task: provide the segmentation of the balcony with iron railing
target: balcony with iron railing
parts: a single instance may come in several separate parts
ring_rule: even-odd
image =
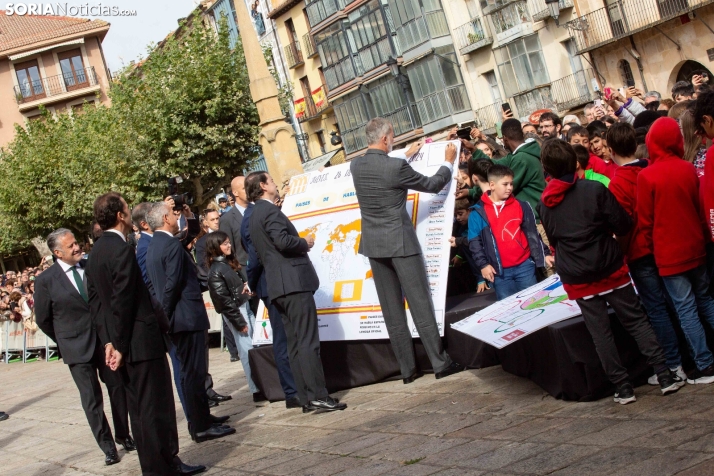
[[[310,33],[306,33],[308,34],[303,35],[304,50],[307,58],[312,58],[318,54],[314,39]]]
[[[474,17],[467,23],[456,28],[455,33],[457,44],[461,54],[465,55],[478,49],[493,43],[493,39],[486,22],[481,17]]]
[[[475,112],[476,124],[483,133],[490,134],[496,134],[496,124],[503,121],[502,114],[502,107],[503,101],[499,101],[477,109]]]
[[[322,92],[322,100],[317,103],[313,100],[313,94],[309,95],[304,98],[305,104],[305,113],[298,119],[301,123],[309,121],[321,116],[323,113],[329,106],[327,99],[327,91],[324,85],[319,88]]]
[[[544,20],[550,17],[551,15],[549,8],[545,1],[546,0],[528,0],[528,5],[533,21],[539,21]],[[559,10],[563,10],[574,7],[573,0],[559,0]]]
[[[572,20],[567,23],[571,35],[575,41],[578,55],[584,53],[665,22],[707,5],[714,3],[714,0],[621,0],[609,6],[591,12]]]
[[[302,54],[299,43],[297,42],[292,42],[284,47],[286,57],[289,68],[293,68],[304,64],[304,60]]]
[[[326,19],[332,15],[344,9],[347,4],[350,3],[350,0],[316,0],[311,2],[307,2],[306,9],[309,22],[311,27],[313,27]]]
[[[550,87],[552,100],[555,104],[556,108],[559,112],[564,112],[577,107],[591,102],[599,97],[597,92],[593,86],[594,73],[592,69],[585,69],[565,77],[552,82]]]
[[[57,101],[79,95],[87,94],[93,90],[100,89],[94,67],[89,67],[84,69],[62,74],[41,78],[38,80],[25,82],[13,88],[13,93],[18,104],[21,110],[38,105]]]

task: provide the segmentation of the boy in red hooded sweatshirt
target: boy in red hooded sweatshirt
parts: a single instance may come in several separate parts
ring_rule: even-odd
[[[626,404],[637,400],[627,372],[622,364],[612,334],[607,308],[608,304],[612,307],[623,326],[634,338],[641,353],[647,357],[648,364],[655,368],[663,395],[677,391],[681,385],[667,366],[665,357],[632,286],[620,247],[613,235],[626,236],[632,228],[632,220],[610,192],[599,181],[579,180],[576,174],[576,156],[572,146],[562,141],[550,140],[544,144],[541,155],[543,167],[553,178],[546,187],[538,206],[547,236],[556,251],[556,268],[568,297],[575,300],[580,307],[584,321],[593,339],[599,358],[610,381],[616,386],[615,402]]]
[[[649,318],[657,339],[665,354],[668,367],[677,374],[679,386],[684,385],[687,377],[683,370],[677,337],[667,307],[668,295],[658,271],[652,249],[646,242],[639,228],[636,210],[637,200],[637,177],[649,164],[648,160],[634,158],[637,147],[635,128],[630,124],[622,121],[611,126],[607,133],[607,145],[612,159],[618,166],[608,188],[632,219],[634,225],[630,233],[621,242],[632,279],[636,287],[642,304]],[[650,385],[658,385],[656,375],[649,379]]]
[[[646,246],[652,249],[657,267],[678,314],[682,328],[692,351],[697,369],[688,374],[687,384],[708,384],[714,382],[714,357],[707,344],[700,316],[714,327],[714,302],[708,293],[709,283],[706,266],[705,235],[707,231],[702,218],[699,194],[699,181],[693,164],[683,160],[683,138],[677,122],[673,118],[663,117],[654,122],[645,138],[651,164],[639,173],[637,181],[637,205],[638,225]]]

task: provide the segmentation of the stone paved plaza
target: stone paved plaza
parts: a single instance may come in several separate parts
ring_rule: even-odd
[[[240,363],[230,363],[227,354],[211,349],[211,370],[217,391],[234,397],[213,410],[216,415],[230,415],[236,434],[220,440],[197,444],[191,441],[176,397],[182,459],[188,463],[210,465],[209,475],[257,474],[274,475],[522,475],[526,474],[581,475],[714,475],[714,386],[687,386],[673,396],[661,397],[657,387],[637,387],[638,402],[623,407],[608,399],[587,403],[556,401],[530,381],[507,374],[498,367],[467,372],[437,381],[430,374],[405,387],[399,380],[338,393],[349,406],[345,412],[303,415],[300,410],[286,410],[282,401],[256,408],[248,392]],[[140,475],[137,454],[120,451],[121,463],[107,468],[87,424],[77,392],[66,366],[62,362],[0,365],[0,409],[11,414],[10,419],[0,423],[0,475]],[[105,393],[105,412],[109,413]]]

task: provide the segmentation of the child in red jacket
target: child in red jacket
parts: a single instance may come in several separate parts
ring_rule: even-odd
[[[653,250],[656,265],[679,316],[682,328],[693,353],[697,369],[688,375],[687,384],[708,384],[714,382],[714,357],[708,347],[700,316],[714,327],[714,302],[708,293],[709,281],[706,266],[705,235],[706,229],[702,219],[699,197],[699,180],[693,165],[683,160],[683,138],[677,123],[673,118],[663,117],[655,121],[647,134],[646,143],[650,157],[651,165],[641,171],[637,179],[637,202],[636,207],[639,230],[642,236],[644,246]]]
[[[607,133],[607,143],[612,159],[618,166],[609,188],[620,204],[633,220],[634,225],[631,231],[621,242],[629,269],[644,308],[649,318],[658,341],[665,354],[668,366],[677,376],[677,384],[683,386],[687,377],[682,368],[682,363],[677,338],[667,307],[668,295],[658,271],[653,254],[638,226],[636,209],[637,201],[637,177],[649,164],[648,160],[634,158],[637,147],[635,129],[628,123],[619,122],[611,126]],[[658,385],[656,375],[649,379],[650,385]]]

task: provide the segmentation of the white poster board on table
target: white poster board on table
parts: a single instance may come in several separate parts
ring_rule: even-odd
[[[546,326],[581,314],[580,308],[575,301],[568,300],[567,296],[558,275],[554,275],[537,284],[498,302],[480,311],[469,317],[451,325],[452,328],[500,349]]]
[[[315,238],[315,245],[308,254],[320,280],[320,287],[314,295],[318,315],[320,339],[324,341],[379,339],[388,338],[368,259],[358,253],[361,236],[361,215],[350,171],[350,163],[345,163],[293,177],[290,182],[290,192],[283,202],[282,210],[292,222],[302,237],[312,234]],[[437,194],[409,191],[406,207],[414,225],[422,250],[440,334],[444,332],[445,305],[450,249],[449,239],[452,233],[455,188],[453,179]],[[428,143],[416,154],[407,160],[414,169],[427,176],[433,176],[443,164],[447,142]],[[261,303],[259,308],[253,340],[255,345],[273,343],[267,311]],[[407,306],[407,315],[413,338],[418,336]],[[457,147],[457,156],[461,142],[452,141]],[[454,165],[453,176],[459,171]]]

